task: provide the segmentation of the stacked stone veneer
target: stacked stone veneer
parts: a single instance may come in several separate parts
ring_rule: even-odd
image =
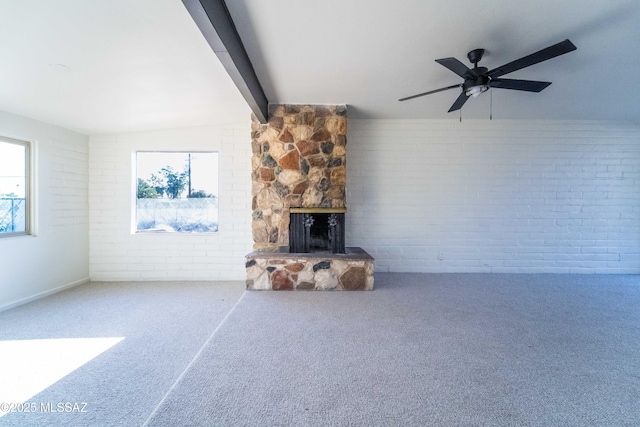
[[[253,213],[252,228],[255,251],[277,251],[289,245],[289,207],[316,208],[346,208],[346,154],[347,110],[345,105],[271,105],[269,111],[269,122],[263,126],[254,118],[252,124],[252,209]]]
[[[252,290],[373,290],[374,280],[373,258],[359,248],[349,248],[346,254],[335,255],[330,257],[314,256],[314,254],[267,254],[254,252],[247,257],[247,289]]]

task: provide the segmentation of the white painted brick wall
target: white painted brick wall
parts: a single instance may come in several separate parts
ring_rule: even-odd
[[[34,219],[33,236],[16,236],[0,238],[0,310],[7,308],[88,280],[89,276],[88,259],[88,229],[89,211],[87,198],[89,145],[87,136],[62,128],[0,110],[0,135],[31,142],[33,190],[32,197],[32,208]]]
[[[363,247],[376,258],[376,271],[432,272],[600,273],[640,273],[640,127],[636,125],[582,122],[431,121],[426,120],[350,120],[348,138],[348,184],[347,245]]]
[[[47,214],[50,224],[54,227],[61,227],[77,225],[82,225],[86,228],[89,220],[87,195],[88,189],[88,144],[85,137],[85,141],[77,142],[54,139],[49,143],[50,154],[49,158],[50,174],[48,195],[52,198]]]
[[[244,256],[252,250],[251,228],[250,161],[251,154],[250,133],[250,121],[245,123],[220,127],[204,127],[90,137],[90,177],[89,194],[90,216],[90,273],[92,280],[244,280],[246,276]],[[219,232],[215,235],[161,234],[132,234],[132,216],[134,204],[133,163],[134,152],[142,150],[195,151],[219,151]]]

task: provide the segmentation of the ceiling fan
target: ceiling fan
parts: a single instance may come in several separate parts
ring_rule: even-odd
[[[535,92],[540,92],[552,83],[549,82],[498,78],[504,75],[515,71],[550,59],[578,49],[570,40],[567,39],[557,44],[553,45],[534,53],[493,69],[489,71],[486,67],[479,67],[478,65],[484,53],[484,49],[476,49],[469,52],[467,56],[470,62],[474,64],[474,68],[470,69],[460,61],[452,57],[435,60],[464,79],[463,83],[458,84],[399,99],[400,102],[455,88],[462,87],[462,92],[447,112],[460,110],[470,96],[475,98],[490,88],[496,88]]]

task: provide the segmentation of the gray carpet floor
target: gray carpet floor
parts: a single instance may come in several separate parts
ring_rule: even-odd
[[[122,341],[29,400],[38,404],[38,411],[34,413],[10,413],[0,418],[0,426],[140,426],[201,348],[243,294],[244,283],[234,282],[94,282],[0,313],[0,340],[22,340],[67,338],[126,337]],[[40,403],[51,403],[55,406],[59,403],[87,403],[86,413],[70,412],[44,413],[39,411]]]
[[[90,323],[90,330],[77,329],[76,336],[100,335],[113,323],[113,307],[121,306],[122,328],[131,321],[130,337],[32,399],[49,401],[74,400],[91,402],[88,414],[9,414],[0,419],[0,425],[302,426],[640,426],[640,276],[441,274],[376,274],[375,292],[244,292],[230,285],[222,305],[214,287],[203,286],[188,298],[176,287],[158,307],[141,310],[129,284],[112,296],[113,284],[92,284],[75,291],[85,299],[112,298],[121,302],[101,311],[76,309],[77,300],[56,295],[70,305],[50,314],[69,319],[63,324]],[[20,335],[22,324],[38,314],[37,302],[0,314],[1,340]],[[146,284],[146,292],[161,298],[162,284]],[[6,334],[6,318],[18,332]],[[48,332],[62,335],[58,327]],[[149,321],[143,331],[133,332]],[[209,297],[195,296],[201,290]],[[155,318],[148,312],[158,308]]]

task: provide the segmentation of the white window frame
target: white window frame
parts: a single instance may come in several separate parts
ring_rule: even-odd
[[[220,180],[220,152],[216,150],[206,150],[201,149],[195,150],[186,150],[182,149],[178,150],[164,149],[151,150],[147,149],[140,149],[132,152],[132,195],[131,218],[131,234],[141,236],[145,235],[150,236],[166,235],[195,236],[214,236],[219,234],[219,221],[218,224],[218,229],[214,231],[179,232],[159,233],[147,232],[143,230],[138,230],[137,223],[138,219],[137,202],[138,168],[138,154],[150,154],[148,153],[186,154],[190,153],[196,155],[200,153],[205,154],[215,154],[217,161],[216,167],[217,193],[215,195],[219,204]],[[220,210],[218,206],[218,220]]]
[[[25,148],[25,219],[25,230],[18,232],[4,232],[0,233],[0,238],[5,238],[19,236],[32,235],[33,226],[32,225],[33,220],[31,211],[32,211],[33,202],[32,204],[33,193],[31,184],[32,182],[32,174],[31,170],[32,160],[32,142],[3,136],[0,136],[0,142],[10,144],[18,145]]]

